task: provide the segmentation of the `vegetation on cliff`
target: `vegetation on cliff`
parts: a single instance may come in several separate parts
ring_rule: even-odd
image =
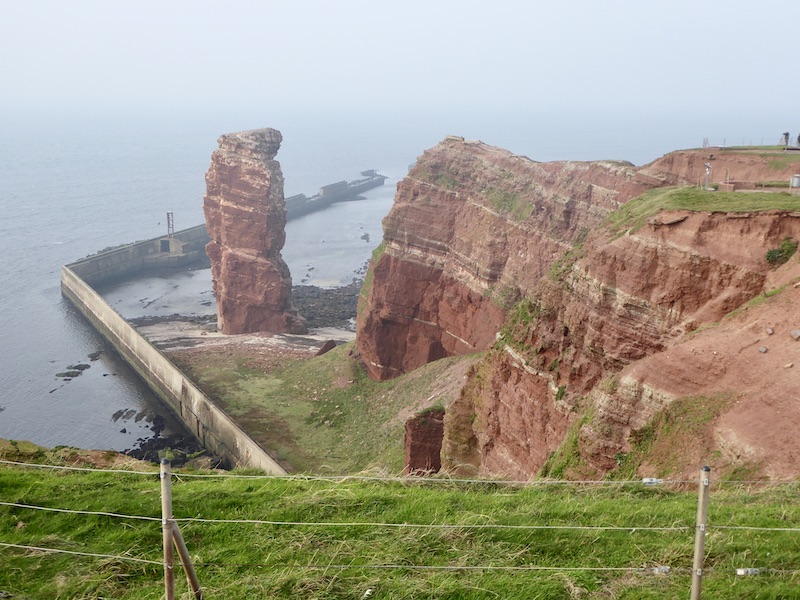
[[[760,192],[754,193],[707,191],[691,187],[656,188],[626,203],[608,216],[605,223],[612,235],[621,235],[627,231],[634,232],[646,224],[647,220],[661,211],[678,210],[720,212],[753,212],[771,210],[787,210],[796,211],[800,210],[800,196],[790,194],[786,192]]]
[[[372,253],[368,268],[364,278],[364,280],[359,293],[357,309],[358,316],[364,310],[374,281],[374,269],[385,252],[386,244],[383,240],[375,249]]]
[[[171,356],[197,384],[257,441],[270,451],[277,460],[297,472],[344,474],[370,469],[397,475],[402,472],[404,465],[403,435],[405,418],[434,405],[447,404],[458,391],[465,370],[474,358],[460,357],[438,361],[405,376],[390,381],[378,382],[369,378],[360,362],[352,354],[352,342],[315,358],[290,358],[266,367],[247,354],[204,352],[187,362],[178,351]]]
[[[790,238],[785,238],[778,247],[770,250],[766,254],[766,259],[769,264],[773,266],[778,266],[787,262],[796,252],[798,248],[798,242]]]
[[[711,433],[717,417],[732,403],[726,384],[704,396],[677,396],[652,419],[635,392],[617,390],[619,371],[639,359],[662,351],[679,340],[681,317],[657,325],[653,322],[678,302],[694,302],[695,311],[711,300],[704,289],[709,284],[735,302],[727,305],[729,310],[760,292],[770,264],[776,266],[791,258],[798,248],[793,238],[786,238],[759,263],[756,257],[743,281],[757,284],[739,288],[734,277],[739,253],[749,254],[744,247],[708,249],[702,236],[727,236],[739,243],[744,240],[734,232],[753,229],[763,233],[749,233],[757,244],[762,235],[776,237],[782,215],[761,222],[731,218],[732,230],[720,230],[729,212],[747,216],[768,211],[800,211],[800,197],[784,193],[720,193],[684,187],[652,190],[622,205],[604,220],[605,227],[594,232],[590,241],[580,240],[552,262],[545,278],[525,297],[507,309],[505,321],[493,350],[475,370],[457,403],[446,435],[447,467],[470,464],[470,472],[514,469],[510,460],[493,458],[483,452],[532,461],[531,474],[572,478],[627,477],[643,472],[669,474],[716,457],[714,464],[725,464],[726,475],[760,472],[757,462],[744,459],[720,460],[720,450]],[[516,425],[538,410],[549,428],[568,410],[572,413],[556,447],[530,424],[527,428]],[[718,220],[702,220],[702,235],[691,228],[672,242],[668,231],[678,231],[684,218],[680,213],[657,217],[660,211],[720,213]],[[690,273],[675,291],[656,274],[668,264],[671,269]],[[542,382],[533,394],[518,380],[515,392],[508,390],[508,382],[525,377]],[[648,223],[666,228],[653,235],[654,228],[625,239],[626,247],[614,242],[620,235],[638,233]],[[636,273],[638,268],[644,275],[617,288],[625,270]],[[698,252],[689,251],[683,263],[681,247],[698,240]],[[631,291],[657,289],[654,299],[636,296]],[[609,279],[597,274],[598,248],[607,254],[599,260]],[[543,465],[534,458],[543,447],[551,456]],[[483,440],[486,450],[473,449],[469,439]],[[638,330],[661,327],[644,338]],[[715,268],[723,274],[719,280],[709,281]],[[649,419],[645,425],[627,426],[641,418]],[[507,412],[507,422],[496,415]],[[688,310],[682,319],[694,318]]]
[[[178,521],[207,598],[463,598],[554,599],[585,598],[656,599],[686,596],[689,591],[697,498],[695,485],[648,487],[638,484],[508,486],[490,482],[400,481],[214,477],[210,472],[179,472],[173,482],[173,513],[177,519],[194,518],[205,521]],[[0,466],[2,546],[0,550],[0,594],[14,598],[113,598],[159,599],[164,594],[158,477],[122,472],[70,472]],[[764,488],[713,484],[704,578],[703,598],[760,597],[792,597],[796,590],[797,546],[795,532],[778,530],[800,520],[800,487]],[[192,597],[178,565],[175,580],[179,599]],[[760,567],[759,577],[735,577],[737,567]],[[12,504],[74,510],[72,514],[41,511]],[[13,547],[8,544],[62,550],[72,554]],[[653,574],[654,567],[670,566],[668,574]],[[137,515],[153,520],[138,520],[112,515]],[[725,525],[745,525],[753,529],[724,529]]]

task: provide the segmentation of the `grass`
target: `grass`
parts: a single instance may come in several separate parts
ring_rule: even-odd
[[[733,146],[720,149],[723,154],[735,154],[740,153],[758,156],[767,159],[767,163],[769,167],[775,170],[784,170],[790,165],[794,163],[800,162],[800,154],[793,152],[786,152],[784,145],[773,145],[771,146]]]
[[[386,244],[383,240],[375,249],[372,253],[367,272],[359,294],[357,309],[357,315],[360,316],[365,308],[371,292],[374,280],[374,270],[377,266],[386,249]]]
[[[779,171],[783,171],[792,164],[800,162],[800,155],[796,154],[788,154],[778,157],[774,157],[768,160],[768,166],[774,170]]]
[[[579,419],[575,419],[566,433],[564,438],[556,451],[551,454],[541,470],[541,476],[547,478],[562,479],[572,477],[580,473],[583,465],[581,461],[579,436],[583,426],[591,422],[594,417],[591,408]]]
[[[503,214],[507,215],[514,221],[523,221],[529,217],[533,209],[533,205],[530,200],[519,192],[490,187],[482,191],[484,195],[494,209]]]
[[[776,267],[787,262],[797,251],[798,247],[798,242],[790,238],[786,238],[780,243],[779,247],[769,250],[766,254],[766,260],[771,266]]]
[[[463,186],[457,178],[458,174],[449,172],[446,168],[442,171],[440,167],[425,164],[425,165],[417,164],[411,173],[415,179],[426,182],[430,184],[449,191],[456,191]]]
[[[459,182],[455,179],[445,174],[440,174],[436,179],[436,183],[438,186],[451,191],[458,189],[460,186]]]
[[[685,465],[688,457],[697,454],[698,461],[711,450],[704,441],[710,423],[734,401],[734,396],[730,394],[720,394],[711,397],[691,396],[678,399],[654,416],[647,425],[631,433],[631,452],[617,456],[618,468],[608,476],[615,479],[626,479],[634,477],[642,463],[646,462],[664,476],[668,476]]]
[[[767,302],[770,298],[781,295],[788,287],[784,285],[771,290],[766,290],[762,293],[748,300],[744,305],[740,306],[728,313],[723,318],[723,320],[733,319],[746,311],[759,306]],[[719,322],[713,325],[718,326]]]
[[[720,147],[719,151],[727,153],[748,152],[748,153],[757,152],[768,153],[775,152],[784,152],[784,146],[779,144],[773,145],[755,145],[751,144],[749,145],[731,145]],[[701,150],[701,148],[695,148],[695,150]]]
[[[583,248],[583,244],[579,243],[568,250],[551,264],[548,270],[548,277],[551,281],[558,282],[565,282],[572,269],[576,262],[587,255],[587,251]]]
[[[529,331],[533,325],[542,313],[542,308],[529,298],[523,298],[509,310],[503,327],[498,336],[498,344],[503,345],[509,345],[520,351],[528,351],[531,349],[527,345]]]
[[[441,397],[437,390],[452,368],[457,371],[475,357],[459,357],[437,361],[391,381],[379,382],[369,378],[360,362],[350,356],[352,343],[337,348],[319,357],[286,361],[282,367],[267,372],[247,366],[246,360],[231,361],[223,357],[208,355],[193,364],[184,364],[180,367],[259,443],[296,471],[335,474],[352,473],[371,468],[395,474],[400,473],[404,465],[404,418],[431,406],[449,402],[449,397]]]
[[[533,210],[533,202],[531,197],[529,184],[515,185],[513,173],[495,165],[485,164],[477,169],[485,170],[484,175],[486,179],[482,183],[474,192],[482,194],[490,206],[496,211],[504,215],[514,222],[521,222],[528,218]],[[417,165],[413,171],[413,176],[417,179],[431,184],[443,190],[455,191],[462,190],[465,186],[462,180],[465,173],[450,170],[453,166],[441,166],[437,168],[424,167]]]
[[[484,294],[485,297],[489,298],[492,303],[505,310],[512,308],[520,299],[520,291],[518,287],[506,285],[500,286],[493,285],[488,288]]]
[[[180,526],[207,598],[461,598],[549,599],[592,598],[650,599],[688,597],[696,508],[696,488],[645,487],[639,484],[508,486],[490,482],[479,483],[282,479],[193,479],[178,475],[173,486],[173,505],[176,518],[243,519],[296,524],[181,522]],[[91,515],[57,513],[0,505],[0,539],[5,543],[110,555],[121,558],[100,558],[0,547],[0,591],[14,598],[114,598],[159,599],[164,594],[162,565],[131,562],[127,558],[161,561],[160,495],[157,475],[57,472],[0,466],[0,498],[4,502],[68,509],[148,516],[157,520],[146,521]],[[800,522],[800,485],[757,488],[715,484],[711,493],[703,598],[788,598],[796,595],[800,541],[794,532],[715,529],[715,525],[790,528]],[[737,578],[734,570],[743,566],[777,570],[757,577]],[[191,598],[179,568],[176,574],[177,599]],[[448,524],[450,528],[381,527],[385,524]],[[671,566],[671,574],[655,576],[645,571],[659,565]],[[475,527],[479,525],[548,526],[543,529]],[[674,531],[651,531],[653,527],[680,528]],[[559,529],[579,525],[590,529]]]
[[[782,210],[800,210],[800,196],[782,192],[745,193],[735,192],[711,192],[689,187],[661,188],[651,190],[628,202],[607,217],[605,223],[612,236],[619,236],[628,231],[635,232],[646,224],[647,220],[662,210],[716,211],[727,212],[751,212],[777,209]]]
[[[756,183],[756,188],[790,188],[790,182],[785,180],[780,180],[778,181],[760,181]]]

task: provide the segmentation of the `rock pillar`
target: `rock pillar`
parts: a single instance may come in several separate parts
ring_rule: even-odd
[[[441,454],[444,426],[443,427],[444,410],[436,409],[431,409],[406,421],[405,428],[405,462],[404,475],[423,475],[440,472],[441,467]]]
[[[260,331],[302,333],[306,331],[305,321],[293,306],[291,299],[291,274],[280,253],[285,241],[286,216],[282,174],[279,163],[274,160],[282,140],[281,132],[266,128],[222,135],[218,140],[219,148],[213,152],[206,178],[207,189],[203,207],[210,240],[206,248],[211,263],[214,293],[217,300],[219,330],[227,334],[251,333]]]

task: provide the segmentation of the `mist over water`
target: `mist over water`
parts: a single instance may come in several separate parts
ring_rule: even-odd
[[[122,449],[133,447],[137,438],[150,436],[149,422],[156,414],[169,415],[141,382],[60,294],[60,266],[111,246],[151,238],[166,232],[165,212],[173,211],[177,231],[203,222],[204,177],[219,134],[267,126],[281,130],[284,140],[278,157],[285,179],[285,195],[312,194],[327,183],[358,178],[360,171],[373,168],[390,177],[385,186],[366,193],[367,201],[344,203],[289,223],[284,253],[295,283],[334,286],[349,283],[381,240],[380,221],[391,206],[395,186],[422,152],[449,134],[480,140],[538,160],[623,159],[642,165],[675,148],[699,147],[706,136],[712,144],[773,143],[791,124],[721,117],[712,122],[672,115],[499,115],[487,114],[363,114],[297,115],[285,114],[145,116],[100,115],[68,116],[18,115],[0,117],[0,194],[3,209],[0,230],[4,253],[0,266],[0,325],[3,365],[0,371],[0,437],[30,440],[40,444]],[[112,303],[127,316],[190,311],[194,304],[198,311],[214,312],[200,303],[211,278],[197,272],[179,286],[196,292],[182,298],[164,298],[145,306],[153,297],[147,285],[169,290],[171,282],[139,282],[117,288]],[[69,382],[55,375],[78,363],[91,366]],[[94,362],[89,356],[102,351]]]

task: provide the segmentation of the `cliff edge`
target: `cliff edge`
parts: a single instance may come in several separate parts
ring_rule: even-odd
[[[800,164],[780,153],[710,149],[674,152],[642,168],[616,161],[539,163],[481,143],[450,137],[424,153],[398,187],[394,208],[384,221],[384,242],[374,255],[360,301],[357,346],[368,372],[377,379],[392,378],[440,357],[482,352],[458,399],[445,408],[441,466],[451,471],[526,479],[537,475],[589,477],[695,473],[698,464],[775,478],[800,476],[800,464],[791,448],[800,440],[790,426],[800,415],[794,358],[800,346],[797,341],[800,264],[794,255],[782,266],[766,261],[769,252],[800,238],[800,197],[784,193],[741,193],[733,189],[757,189],[791,177]],[[729,193],[675,186],[704,180],[707,162],[713,167],[710,181]],[[779,420],[774,436],[752,425],[760,416]]]
[[[629,162],[562,162],[540,163],[482,143],[451,136],[424,154],[399,185],[393,208],[384,221],[384,241],[371,266],[357,322],[359,350],[369,372],[376,378],[389,379],[441,357],[483,351],[492,343],[505,318],[506,309],[528,294],[554,261],[623,203],[660,183],[657,179],[639,175]]]

